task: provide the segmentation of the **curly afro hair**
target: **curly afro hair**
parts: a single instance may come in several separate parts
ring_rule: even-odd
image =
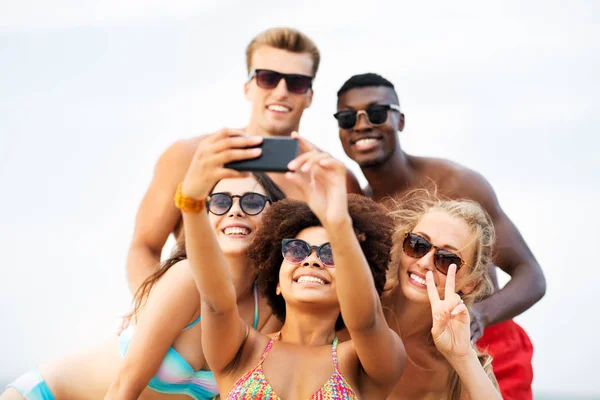
[[[284,323],[286,314],[286,306],[284,298],[276,294],[276,288],[279,281],[279,273],[283,260],[281,244],[283,238],[294,238],[301,231],[307,228],[322,225],[316,216],[305,202],[289,199],[284,199],[274,204],[264,215],[262,226],[255,234],[254,241],[248,252],[248,256],[257,276],[257,284],[261,293],[267,300],[275,316]],[[367,197],[351,194],[348,198],[348,208],[359,243],[373,274],[374,281],[377,292],[381,296],[386,280],[386,273],[390,262],[394,221],[388,214],[385,208]],[[342,329],[344,325],[341,314],[336,323],[336,330]]]

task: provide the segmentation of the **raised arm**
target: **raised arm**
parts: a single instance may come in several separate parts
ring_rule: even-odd
[[[175,231],[181,218],[181,212],[173,205],[173,194],[185,175],[197,146],[198,139],[194,140],[182,140],[175,143],[163,153],[156,164],[152,181],[138,209],[133,236],[127,258],[127,278],[130,291],[134,293],[145,279],[155,271],[160,259],[162,249],[170,234]]]
[[[428,296],[431,304],[433,325],[431,332],[435,345],[459,376],[462,386],[468,394],[470,399],[484,399],[488,400],[502,399],[500,394],[484,370],[470,341],[470,319],[468,310],[461,298],[455,291],[456,264],[452,264],[448,272],[443,300],[441,300],[431,271],[426,272],[426,280]]]
[[[328,234],[336,266],[336,287],[342,315],[361,365],[369,379],[386,388],[391,388],[399,379],[403,371],[405,359],[405,352],[400,337],[388,327],[370,268],[359,244],[348,209],[345,168],[341,162],[332,158],[329,154],[313,151],[300,156],[289,165],[292,172],[285,174],[303,194],[304,198],[321,222]]]
[[[130,342],[116,378],[112,383],[106,396],[105,400],[114,400],[137,399],[148,384],[159,368],[167,352],[186,325],[192,322],[200,313],[200,298],[190,271],[185,261],[181,261],[170,268],[155,285],[150,293],[146,303],[138,316],[134,334]]]
[[[245,338],[248,327],[238,314],[236,291],[227,264],[207,215],[206,200],[215,184],[221,179],[242,177],[247,175],[222,166],[228,162],[259,157],[261,148],[244,149],[259,144],[263,137],[245,137],[241,132],[226,129],[208,137],[199,144],[181,187],[182,195],[201,205],[201,209],[191,212],[183,209],[183,217],[188,259],[201,298],[202,326],[202,345],[207,362],[215,373],[221,372],[234,358]]]
[[[511,279],[504,288],[473,306],[471,312],[473,316],[472,330],[476,341],[485,327],[513,318],[529,308],[542,298],[545,293],[546,287],[545,277],[541,268],[517,228],[500,207],[496,196],[492,188],[484,178],[470,170],[461,180],[465,182],[464,193],[481,204],[489,214],[493,222],[496,233],[496,241],[494,251],[494,264],[510,275]]]

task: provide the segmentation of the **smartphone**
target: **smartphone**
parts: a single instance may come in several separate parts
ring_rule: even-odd
[[[265,137],[262,142],[258,147],[262,148],[262,153],[260,157],[252,159],[238,161],[225,164],[225,168],[231,168],[240,171],[275,172],[288,172],[287,164],[298,156],[299,144],[297,139],[285,137]]]

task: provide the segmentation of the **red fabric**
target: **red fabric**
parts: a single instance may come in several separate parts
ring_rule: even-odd
[[[486,351],[493,357],[492,366],[504,400],[532,400],[532,387],[533,373],[532,364],[533,346],[526,332],[512,320],[509,320],[486,328],[483,335],[477,342],[477,347],[482,351]]]

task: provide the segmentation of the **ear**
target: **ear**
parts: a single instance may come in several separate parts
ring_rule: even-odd
[[[279,295],[277,296],[281,295],[281,288],[279,283],[278,282],[276,289],[276,295]]]
[[[313,89],[311,89],[307,92],[306,96],[304,108],[309,108],[312,103],[312,98],[314,93]]]
[[[250,92],[250,87],[251,81],[244,83],[244,95],[247,100],[251,101]]]
[[[400,116],[398,124],[398,129],[401,133],[402,132],[405,126],[405,115],[402,113],[400,113]]]
[[[475,280],[472,280],[466,284],[460,291],[460,293],[464,294],[468,294],[470,293],[477,288],[478,284],[479,283]]]

